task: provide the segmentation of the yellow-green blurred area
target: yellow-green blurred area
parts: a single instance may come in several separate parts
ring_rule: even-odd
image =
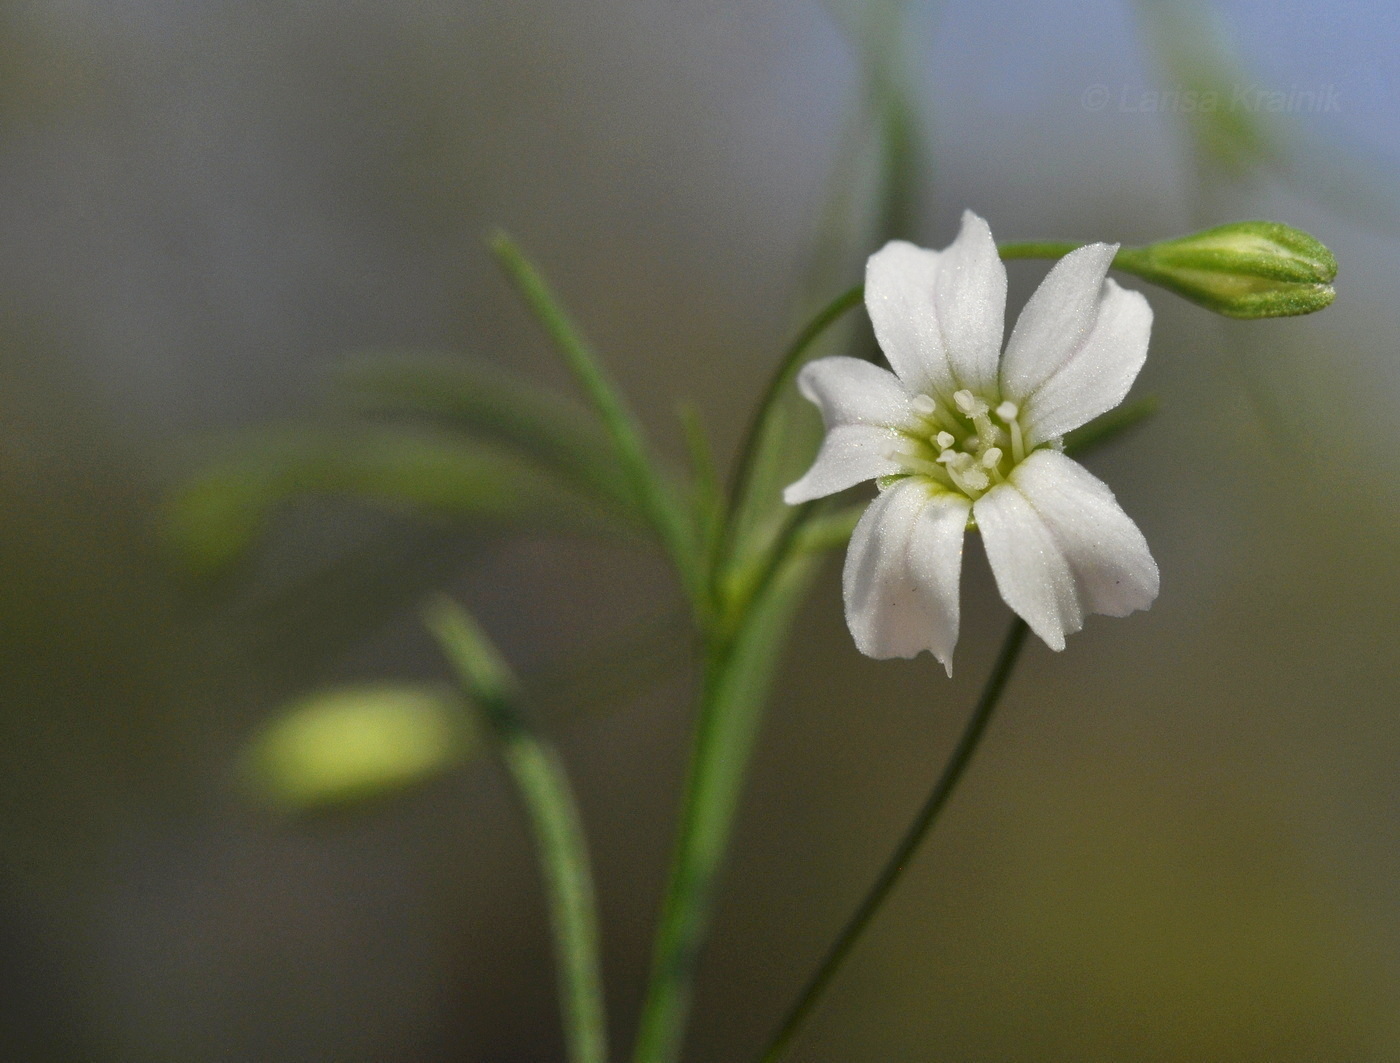
[[[522,815],[491,758],[466,759],[433,685],[450,678],[416,612],[430,587],[460,595],[521,673],[574,776],[597,865],[613,1042],[625,1047],[637,1015],[692,721],[684,637],[668,572],[629,535],[518,531],[322,499],[278,508],[254,554],[215,579],[190,573],[161,534],[168,491],[215,456],[229,432],[339,418],[327,381],[345,357],[368,350],[460,351],[529,386],[568,392],[568,379],[483,248],[503,227],[536,259],[608,361],[664,455],[683,460],[676,401],[693,400],[726,458],[799,311],[857,281],[866,243],[817,238],[844,186],[855,218],[879,213],[846,162],[875,124],[858,55],[869,12],[855,3],[613,0],[281,4],[228,0],[13,0],[0,19],[0,1059],[35,1061],[328,1063],[562,1059],[544,907]],[[1319,237],[1340,261],[1335,305],[1307,319],[1229,322],[1155,289],[1153,347],[1136,393],[1161,397],[1155,419],[1088,460],[1153,545],[1164,589],[1150,613],[1091,621],[1062,654],[1030,648],[962,790],[793,1052],[801,1061],[1400,1061],[1400,173],[1400,10],[1385,2],[947,2],[912,5],[877,57],[899,73],[915,119],[917,205],[899,234],[944,246],[964,206],[986,216],[998,238],[1152,241],[1247,217],[1285,221]],[[934,663],[862,660],[844,629],[835,561],[800,614],[762,737],[701,978],[688,1061],[752,1059],[926,792],[975,697],[1007,618],[978,547],[969,547],[955,679]],[[249,799],[245,757],[271,720],[319,691],[408,683],[408,715],[355,716],[364,743],[330,747],[392,782],[445,766],[420,786],[299,817]],[[1013,315],[1046,267],[1010,266]],[[315,721],[276,747],[293,758],[315,748]]]

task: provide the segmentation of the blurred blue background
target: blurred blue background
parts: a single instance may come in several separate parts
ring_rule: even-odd
[[[324,409],[328,371],[349,353],[381,348],[467,351],[541,387],[567,388],[565,376],[483,250],[493,229],[510,230],[547,272],[614,369],[665,453],[681,457],[674,402],[694,399],[726,456],[801,307],[850,285],[869,246],[851,241],[814,292],[813,248],[845,160],[871,128],[857,44],[871,11],[851,3],[615,0],[368,3],[31,0],[0,9],[0,832],[0,1055],[11,1059],[284,1062],[561,1059],[551,965],[531,851],[502,775],[485,760],[392,801],[303,821],[251,808],[232,768],[249,733],[294,695],[332,681],[445,674],[413,610],[421,589],[442,581],[460,592],[527,675],[590,658],[675,601],[664,568],[623,545],[434,528],[352,505],[300,505],[285,513],[252,568],[213,588],[183,576],[161,536],[162,500],[226,432]],[[1144,530],[1164,573],[1160,601],[1129,621],[1093,619],[1062,656],[1034,646],[955,805],[800,1043],[795,1059],[1083,1060],[1400,1060],[1400,302],[1395,296],[1400,230],[1400,8],[1380,3],[915,3],[881,59],[905,79],[918,117],[918,209],[903,236],[941,247],[968,206],[1002,239],[1152,240],[1235,219],[1275,218],[1316,234],[1341,262],[1336,305],[1309,319],[1235,323],[1149,290],[1158,320],[1139,392],[1161,396],[1161,414],[1090,463]],[[871,663],[850,646],[832,564],[800,619],[758,753],[697,1002],[690,1060],[752,1056],[927,789],[989,665],[1006,614],[978,552],[970,550],[957,678],[930,661]],[[615,1040],[625,1045],[636,1015],[686,752],[689,678],[682,666],[587,711],[541,704],[572,766],[595,847]],[[1013,315],[1045,270],[1025,261],[1011,266]],[[1220,110],[1201,115],[1173,96],[1220,84]],[[564,678],[559,702],[589,702],[589,683]],[[1296,95],[1279,111],[1248,103],[1267,90]],[[350,580],[335,563],[369,556],[379,564]]]

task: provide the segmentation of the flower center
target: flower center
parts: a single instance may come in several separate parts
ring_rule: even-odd
[[[994,404],[966,389],[953,393],[951,407],[927,395],[918,395],[913,402],[919,423],[904,430],[905,441],[893,456],[909,475],[924,475],[975,500],[1000,481],[1027,455],[1017,405],[1005,400]]]

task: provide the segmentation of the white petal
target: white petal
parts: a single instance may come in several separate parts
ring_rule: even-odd
[[[1037,511],[1060,544],[1075,578],[1079,598],[1085,612],[1121,617],[1150,606],[1159,592],[1159,571],[1141,531],[1119,506],[1110,488],[1074,460],[1057,451],[1043,450],[1032,455],[1012,472],[1011,480]]]
[[[1149,303],[1141,293],[1120,288],[1110,277],[1103,282],[1103,292],[1094,326],[1080,348],[1031,395],[1017,400],[1029,447],[1071,431],[1122,402],[1145,361],[1153,316]]]
[[[789,505],[795,505],[842,491],[866,480],[902,472],[902,466],[892,455],[905,444],[906,439],[893,429],[855,424],[834,426],[826,434],[814,463],[800,479],[784,488],[783,499]]]
[[[1065,635],[1080,629],[1086,612],[1121,616],[1149,606],[1158,592],[1158,569],[1140,532],[1118,505],[1109,489],[1074,461],[1051,449],[1034,453],[1014,469],[1007,483],[992,489],[975,503],[974,513],[1001,594],[1007,602],[1053,650],[1063,649]]]
[[[959,494],[940,490],[929,501],[919,516],[911,536],[908,559],[909,569],[922,600],[928,620],[924,641],[930,651],[944,666],[948,676],[952,676],[952,656],[959,632],[959,589],[964,539],[971,504],[970,500]]]
[[[865,302],[878,343],[895,373],[912,392],[947,395],[957,390],[948,366],[933,300],[939,253],[902,241],[891,241],[867,260],[865,286]]]
[[[973,512],[1000,593],[1009,606],[1028,623],[1033,631],[1056,651],[1064,649],[1064,635],[1082,628],[1082,616],[1068,563],[1056,540],[1024,495],[1009,482],[994,487],[975,502]]]
[[[934,298],[952,376],[960,386],[981,394],[992,393],[996,384],[1004,327],[1007,281],[1006,271],[987,223],[971,211],[964,211],[959,235],[939,258]]]
[[[1082,343],[1094,325],[1103,281],[1119,245],[1096,243],[1083,246],[1067,254],[1054,265],[1022,310],[1007,345],[1001,368],[1001,380],[1004,393],[1012,399],[1028,395],[1059,369]]]
[[[951,671],[951,658],[958,631],[958,593],[963,537],[970,501],[915,476],[894,484],[872,503],[854,530],[846,559],[843,578],[847,622],[859,650],[873,658],[913,657],[927,648]]]
[[[999,351],[1004,327],[1006,275],[986,221],[969,211],[964,213],[961,230],[952,244],[942,252],[922,249],[903,241],[892,241],[870,258],[867,263],[865,299],[878,342],[897,375],[911,391],[946,396],[964,387],[985,393],[995,383]]]
[[[809,472],[784,490],[784,501],[791,505],[839,492],[865,480],[901,472],[901,465],[890,455],[903,445],[904,440],[893,428],[911,419],[910,396],[894,374],[862,360],[846,357],[830,357],[807,364],[797,377],[800,392],[819,407],[828,433]]]
[[[796,380],[801,394],[819,407],[826,428],[841,424],[861,424],[895,427],[911,420],[910,394],[895,376],[886,370],[863,360],[849,357],[830,357],[816,360],[803,367]]]

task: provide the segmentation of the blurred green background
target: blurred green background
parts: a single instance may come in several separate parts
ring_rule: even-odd
[[[691,710],[685,658],[646,639],[678,602],[663,566],[624,539],[514,535],[328,501],[289,506],[255,556],[219,580],[193,579],[162,538],[163,498],[235,429],[325,415],[329,371],[354,351],[393,348],[467,352],[528,383],[565,390],[566,377],[490,261],[482,241],[502,226],[536,257],[608,359],[663,451],[681,458],[675,401],[694,400],[726,456],[800,308],[854,283],[879,207],[841,176],[876,148],[867,53],[898,82],[913,115],[902,235],[941,247],[964,206],[985,215],[999,238],[1149,241],[1238,218],[1276,218],[1315,233],[1341,261],[1336,305],[1300,321],[1230,322],[1151,290],[1157,325],[1139,391],[1162,397],[1158,417],[1089,462],[1147,534],[1164,576],[1155,608],[1128,621],[1093,619],[1062,656],[1034,646],[948,815],[796,1049],[800,1060],[1400,1060],[1400,307],[1395,295],[1400,231],[1400,11],[1383,2],[913,4],[890,33],[857,4],[623,0],[331,3],[16,0],[0,9],[0,990],[0,1058],[39,1061],[531,1061],[562,1058],[544,913],[528,839],[501,771],[482,759],[401,796],[303,818],[257,808],[239,785],[239,750],[289,700],[333,682],[446,678],[414,606],[431,585],[459,592],[527,677],[574,773],[596,857],[615,1043],[631,1037],[683,771]],[[956,679],[932,661],[869,662],[850,645],[832,563],[798,622],[759,751],[702,977],[689,1060],[741,1060],[753,1056],[924,795],[989,666],[1006,614],[976,548],[970,550]],[[818,238],[842,187],[853,190],[846,237]],[[1165,95],[1219,87],[1221,108],[1205,114]],[[1013,315],[1045,269],[1011,265]],[[1264,90],[1320,95],[1273,111],[1248,102]]]

